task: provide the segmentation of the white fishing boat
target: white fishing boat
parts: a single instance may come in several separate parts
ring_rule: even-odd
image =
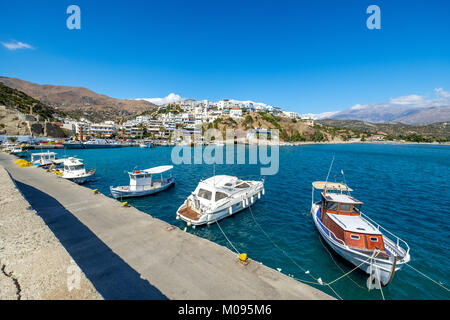
[[[402,265],[410,261],[409,248],[407,243],[384,228],[361,212],[361,207],[363,203],[350,195],[353,190],[344,183],[317,181],[313,184],[311,214],[315,225],[321,236],[330,247],[338,254],[370,275],[367,283],[369,288],[373,283],[387,286],[392,280],[395,272],[399,270]],[[314,189],[322,190],[320,201],[314,202]]]
[[[31,156],[31,163],[32,163],[37,166],[42,167],[47,167],[51,165],[56,158],[57,153],[48,151],[46,152],[36,153],[32,153]]]
[[[177,219],[181,219],[192,225],[198,225],[209,224],[237,213],[254,204],[264,193],[264,181],[245,181],[233,176],[223,175],[217,175],[200,182],[195,190],[177,210]]]
[[[109,187],[114,198],[140,197],[156,193],[165,190],[175,183],[175,179],[172,175],[173,166],[169,165],[165,166],[160,166],[143,170],[136,170],[132,172],[128,172],[130,182],[128,186]],[[169,172],[169,177],[164,177],[164,172]]]
[[[12,149],[15,148],[15,144],[10,143],[6,143],[2,145],[2,150],[5,152],[11,152]]]
[[[24,150],[21,146],[15,146],[11,148],[9,152],[14,155],[19,157],[23,157],[26,156],[27,152],[28,151]]]
[[[87,181],[90,177],[94,175],[96,171],[95,169],[86,172],[85,166],[81,159],[73,157],[68,157],[70,158],[54,160],[53,163],[56,165],[63,164],[63,169],[55,169],[54,172],[63,178],[74,182],[78,184],[81,184]]]

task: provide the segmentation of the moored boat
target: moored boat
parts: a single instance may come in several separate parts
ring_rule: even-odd
[[[73,157],[68,157],[70,158],[55,160],[53,162],[54,165],[63,164],[63,169],[55,169],[54,172],[63,178],[74,182],[78,184],[81,184],[87,181],[90,177],[94,175],[96,171],[95,169],[86,172],[85,166],[81,159]]]
[[[195,190],[177,210],[177,219],[181,219],[185,221],[189,224],[196,225],[210,224],[239,212],[254,204],[264,193],[264,181],[245,181],[233,176],[223,175],[217,175],[201,181]]]
[[[87,149],[100,148],[120,148],[121,146],[122,145],[114,141],[110,141],[103,139],[94,139],[83,143],[83,148]]]
[[[47,152],[33,153],[31,155],[31,160],[30,162],[39,167],[47,167],[51,165],[56,158],[57,153],[48,151]]]
[[[140,197],[156,193],[165,190],[175,183],[175,179],[172,175],[171,171],[174,167],[170,165],[166,166],[161,166],[143,170],[137,170],[128,173],[130,180],[129,186],[110,187],[110,191],[114,198]],[[164,172],[170,172],[169,177],[164,177]]]
[[[18,157],[22,157],[26,156],[27,152],[28,151],[24,150],[21,146],[14,146],[9,152],[14,155]]]
[[[351,263],[370,275],[370,279],[377,279],[382,286],[386,286],[392,281],[395,272],[401,269],[402,265],[410,261],[409,248],[407,243],[379,225],[361,212],[362,202],[350,195],[353,190],[343,183],[317,181],[313,184],[311,214],[315,225],[319,233],[326,243],[338,254]],[[321,201],[314,202],[314,189],[322,190]]]

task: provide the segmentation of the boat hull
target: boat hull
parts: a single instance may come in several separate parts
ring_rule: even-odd
[[[92,170],[91,170],[85,174],[76,176],[66,176],[62,175],[61,177],[68,180],[78,184],[82,184],[86,182],[95,174],[96,170],[94,169]]]
[[[395,258],[392,254],[389,259],[378,259],[380,258],[368,259],[372,256],[367,254],[350,249],[337,241],[334,238],[320,221],[320,209],[318,205],[313,205],[311,212],[315,226],[323,240],[340,256],[355,266],[359,266],[359,269],[379,280],[381,285],[384,286],[388,285],[392,280],[395,271],[401,269],[396,266],[396,262]]]
[[[137,191],[135,190],[126,190],[122,189],[119,187],[110,187],[110,191],[112,195],[115,199],[122,198],[140,197],[149,195],[157,193],[163,191],[167,189],[175,183],[175,178],[171,178],[168,183],[158,188]]]
[[[83,144],[81,143],[65,143],[63,144],[64,148],[69,149],[83,149]]]

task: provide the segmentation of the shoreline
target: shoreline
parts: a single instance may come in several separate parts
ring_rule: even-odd
[[[217,299],[259,299],[263,300],[282,299],[334,299],[327,294],[253,260],[247,265],[241,264],[235,253],[228,248],[186,232],[133,207],[123,207],[121,203],[102,194],[95,194],[89,189],[59,178],[55,175],[35,167],[19,168],[14,163],[15,157],[0,152],[0,165],[6,169],[26,199],[42,218],[102,297],[106,299],[196,299],[204,300]],[[44,267],[48,261],[39,261]]]

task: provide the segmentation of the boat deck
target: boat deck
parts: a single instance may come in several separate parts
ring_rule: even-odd
[[[178,214],[183,216],[189,219],[194,220],[198,220],[199,218],[198,213],[194,211],[191,207],[187,207],[180,209],[178,212]]]

